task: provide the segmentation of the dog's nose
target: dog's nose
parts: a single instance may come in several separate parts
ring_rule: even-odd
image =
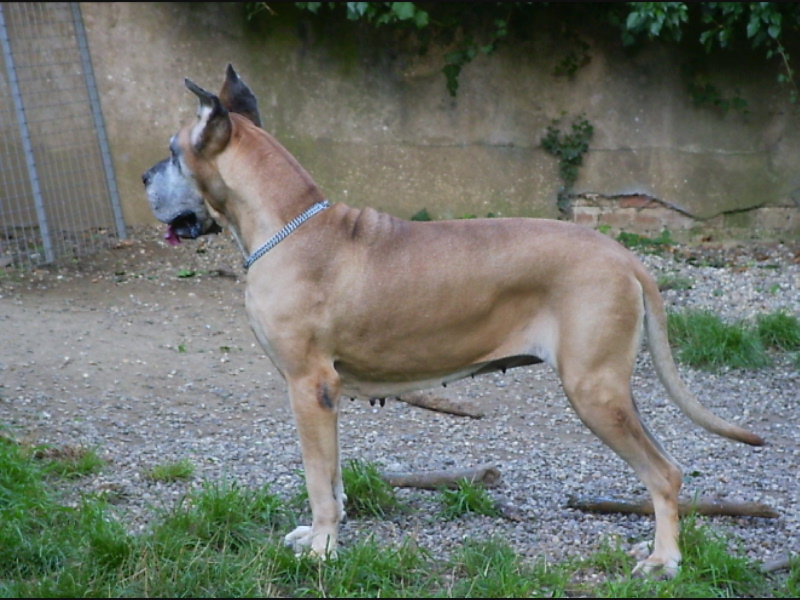
[[[143,174],[142,174],[141,178],[144,185],[147,186],[149,183],[151,179],[150,171],[148,171]]]

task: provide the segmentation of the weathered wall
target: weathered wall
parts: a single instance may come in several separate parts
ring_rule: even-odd
[[[373,206],[406,218],[424,207],[436,217],[494,214],[557,217],[556,194],[560,184],[556,160],[541,148],[540,141],[553,118],[585,114],[596,130],[575,190],[605,196],[643,194],[676,205],[697,218],[708,219],[757,207],[784,209],[770,226],[777,231],[800,227],[797,215],[800,198],[800,119],[788,104],[786,92],[776,85],[777,68],[760,57],[732,56],[701,60],[720,88],[748,99],[748,113],[696,107],[686,92],[681,51],[653,44],[633,54],[625,51],[611,31],[605,40],[587,30],[579,33],[590,45],[591,61],[571,78],[554,76],[554,68],[570,49],[553,23],[542,23],[529,41],[477,59],[463,70],[458,98],[450,98],[440,71],[442,48],[421,57],[397,40],[390,49],[376,41],[379,33],[348,23],[320,23],[297,13],[286,2],[272,5],[279,15],[247,21],[243,6],[230,3],[81,3],[127,223],[152,223],[140,181],[141,172],[166,154],[169,135],[194,116],[196,102],[183,85],[183,76],[216,92],[230,61],[259,96],[265,125],[299,158],[331,200]]]

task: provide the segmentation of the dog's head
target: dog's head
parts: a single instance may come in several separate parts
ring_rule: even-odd
[[[256,97],[236,73],[232,66],[228,64],[225,81],[218,97],[186,79],[185,86],[200,99],[196,122],[180,130],[170,140],[170,157],[160,161],[143,174],[142,178],[151,209],[158,220],[169,225],[165,238],[172,245],[178,244],[182,238],[195,239],[202,235],[217,233],[222,230],[213,215],[222,211],[226,188],[214,164],[216,157],[225,150],[230,140],[233,127],[230,112],[240,114],[259,127],[261,123]]]

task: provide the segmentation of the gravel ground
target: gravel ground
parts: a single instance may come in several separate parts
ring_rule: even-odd
[[[32,442],[94,447],[108,463],[100,474],[75,482],[77,491],[111,491],[121,518],[135,531],[146,527],[154,509],[167,507],[203,481],[229,477],[248,487],[266,484],[288,500],[302,488],[300,455],[284,384],[256,346],[246,322],[243,305],[244,277],[234,243],[225,235],[170,248],[160,241],[160,229],[142,228],[118,248],[63,266],[24,274],[0,270],[0,398],[3,420],[18,438]],[[514,510],[517,519],[473,516],[450,522],[436,518],[440,508],[435,492],[400,489],[397,494],[412,510],[380,521],[351,519],[342,527],[343,546],[372,533],[389,543],[410,536],[436,555],[446,555],[468,538],[494,536],[507,540],[522,556],[558,558],[589,553],[610,536],[629,544],[653,538],[651,517],[585,513],[566,507],[571,496],[642,500],[646,492],[629,468],[582,426],[568,406],[553,371],[543,365],[456,383],[435,393],[484,409],[485,418],[473,419],[428,411],[391,400],[382,408],[363,401],[344,401],[341,422],[343,459],[367,459],[395,471],[426,471],[496,464],[501,472],[501,483],[490,491],[495,500]],[[768,446],[752,448],[708,434],[694,426],[668,401],[645,352],[641,353],[634,376],[634,393],[646,423],[686,471],[682,496],[765,503],[780,512],[780,518],[709,517],[712,528],[731,537],[751,558],[766,561],[800,551],[800,510],[798,506],[800,451],[798,366],[785,359],[766,369],[712,374],[681,367],[685,380],[708,408],[766,437]],[[777,310],[800,311],[800,245],[748,246],[675,248],[664,254],[641,257],[657,277],[680,283],[663,293],[670,308],[706,307],[732,320]],[[154,465],[188,458],[197,469],[189,482],[158,483],[145,475]]]

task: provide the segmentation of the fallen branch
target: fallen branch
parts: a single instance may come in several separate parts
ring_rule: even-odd
[[[792,557],[787,554],[786,556],[780,557],[769,562],[765,563],[761,566],[761,571],[764,573],[769,573],[789,569]]]
[[[423,392],[407,394],[396,398],[399,400],[406,403],[426,409],[461,416],[466,416],[477,419],[484,417],[484,412],[476,407],[457,402],[445,397],[437,396],[430,393]]]
[[[495,465],[487,464],[470,469],[447,471],[435,471],[419,473],[389,472],[382,473],[381,477],[393,487],[409,487],[425,489],[438,489],[444,487],[453,488],[457,487],[457,483],[462,480],[466,480],[472,483],[490,487],[496,486],[500,478],[500,471]]]
[[[778,518],[779,514],[776,510],[764,504],[751,502],[739,502],[708,500],[702,500],[679,501],[679,515],[686,515],[692,513],[703,515],[741,516],[771,518]],[[630,502],[607,498],[581,498],[571,497],[567,502],[568,507],[590,512],[611,513],[609,512],[653,515],[653,506],[651,500],[634,501]]]

